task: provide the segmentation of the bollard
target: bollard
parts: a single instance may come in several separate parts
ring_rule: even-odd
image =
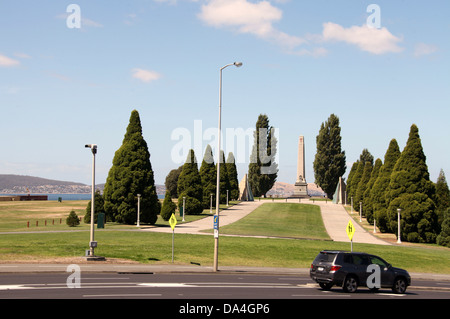
[[[47,220],[45,220],[45,226],[47,226]]]
[[[29,221],[27,221],[27,228],[29,228]]]
[[[38,227],[38,221],[36,221],[36,227]]]

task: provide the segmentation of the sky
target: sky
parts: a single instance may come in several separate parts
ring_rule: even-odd
[[[230,66],[222,70],[222,149],[235,154],[240,181],[248,170],[249,158],[253,142],[252,132],[259,114],[266,114],[278,135],[278,181],[293,184],[296,179],[298,137],[305,136],[306,181],[314,182],[313,162],[316,151],[316,139],[321,125],[332,113],[340,118],[342,145],[347,161],[346,175],[365,147],[376,157],[383,160],[391,138],[397,139],[401,150],[405,147],[411,124],[418,126],[431,178],[435,182],[441,169],[450,177],[450,107],[450,40],[450,2],[446,0],[420,1],[385,1],[205,0],[57,1],[56,0],[0,1],[0,174],[18,174],[91,184],[92,155],[84,144],[97,144],[96,167],[96,183],[105,183],[116,150],[121,146],[132,109],[139,110],[145,140],[149,148],[156,184],[163,184],[168,173],[183,163],[189,148],[194,148],[199,162],[208,143],[216,150],[219,112],[219,77],[221,67],[239,61],[243,67]]]

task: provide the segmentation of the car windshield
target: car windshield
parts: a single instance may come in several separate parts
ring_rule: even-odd
[[[316,258],[315,257],[314,263],[325,262],[333,262],[336,256],[336,253],[321,252]]]

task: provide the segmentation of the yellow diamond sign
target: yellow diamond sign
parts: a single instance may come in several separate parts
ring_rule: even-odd
[[[355,232],[355,228],[351,221],[352,220],[350,220],[346,227],[346,232],[350,240],[352,240],[353,236]]]
[[[173,231],[177,223],[177,220],[174,214],[172,214],[169,220],[169,223],[172,229]]]

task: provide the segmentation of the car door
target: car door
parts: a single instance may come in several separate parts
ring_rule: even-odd
[[[353,261],[355,268],[355,274],[357,275],[358,279],[360,285],[366,285],[367,278],[371,274],[367,272],[367,268],[370,262],[368,256],[364,255],[357,254],[353,254]]]
[[[373,264],[378,265],[380,270],[380,274],[381,278],[380,277],[381,286],[390,286],[393,284],[394,274],[389,264],[381,258],[376,256],[370,256],[370,263]]]

